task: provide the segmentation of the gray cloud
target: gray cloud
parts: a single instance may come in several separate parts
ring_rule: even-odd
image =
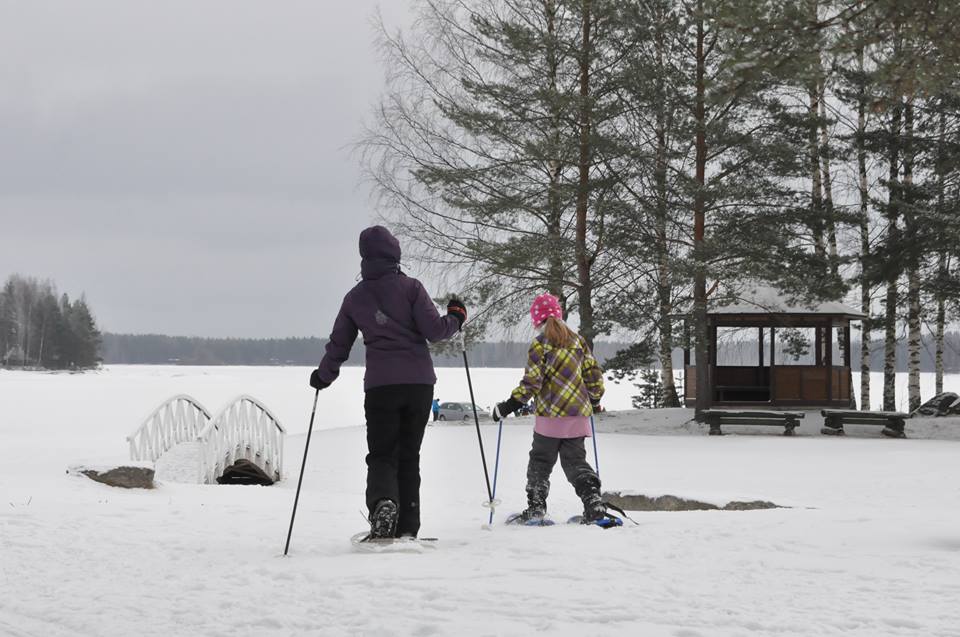
[[[90,0],[83,2],[0,3],[0,34],[7,52],[0,69],[0,275],[15,271],[56,279],[63,292],[86,292],[103,328],[112,331],[241,336],[326,334],[341,298],[357,273],[356,236],[371,220],[370,202],[346,146],[355,139],[381,85],[382,73],[372,44],[374,0],[255,2],[250,0],[184,1]],[[386,22],[400,25],[407,19],[407,1],[383,2]]]

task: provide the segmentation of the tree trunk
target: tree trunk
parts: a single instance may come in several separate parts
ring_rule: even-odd
[[[822,172],[823,200],[827,239],[827,246],[831,272],[835,277],[838,273],[839,267],[837,237],[832,187],[831,162],[829,147],[829,139],[827,123],[826,102],[823,93],[823,83],[821,84],[819,100],[820,116],[820,149]]]
[[[935,340],[935,394],[943,393],[944,377],[944,354],[945,338],[946,316],[946,306],[945,299],[943,294],[938,294],[937,305]],[[943,274],[946,274],[946,254],[941,251],[938,267]]]
[[[908,411],[912,412],[921,405],[920,385],[921,313],[921,300],[920,261],[916,212],[913,206],[915,199],[913,195],[914,143],[914,110],[912,97],[905,106],[904,130],[904,205],[903,212],[906,240],[908,290],[907,295],[908,319]]]
[[[913,411],[921,405],[920,370],[921,330],[921,285],[919,271],[915,268],[910,268],[908,272],[908,345],[908,411]]]
[[[865,142],[866,128],[866,102],[865,87],[861,84],[858,94],[858,121],[856,139],[856,146],[858,173],[858,185],[860,204],[859,230],[860,234],[860,277],[861,311],[865,316],[861,323],[860,391],[861,401],[861,410],[867,411],[871,410],[871,365],[870,361],[871,353],[872,312],[871,301],[872,290],[866,264],[870,254],[869,217],[869,197],[866,146]],[[858,49],[859,69],[863,71],[863,48]]]
[[[696,151],[695,168],[694,227],[694,325],[696,377],[696,394],[695,409],[698,420],[702,418],[702,412],[709,407],[712,398],[708,393],[710,376],[708,352],[705,237],[705,177],[707,158],[706,127],[706,83],[705,36],[703,9],[703,0],[697,1],[696,72],[695,101],[695,141]]]
[[[936,295],[937,304],[936,315],[935,342],[935,394],[943,393],[944,369],[944,354],[946,318],[946,296],[943,285],[948,275],[948,264],[947,253],[945,247],[939,247],[938,252]],[[941,103],[941,111],[939,117],[937,175],[937,219],[940,224],[946,222],[945,194],[946,190],[945,177],[948,168],[946,154],[946,111]]]
[[[809,122],[808,139],[809,167],[811,179],[811,213],[808,225],[811,231],[815,253],[819,257],[825,259],[827,255],[824,238],[824,222],[822,168],[820,161],[819,125],[818,120],[820,115],[822,63],[819,50],[816,50],[816,76],[808,85],[809,108],[808,113]],[[811,23],[815,25],[818,21],[819,0],[808,0],[807,6]]]
[[[823,223],[824,216],[823,207],[823,192],[821,174],[819,139],[817,120],[819,113],[819,90],[815,82],[808,88],[809,104],[808,114],[810,119],[808,138],[809,166],[811,178],[811,214],[809,224],[813,239],[815,254],[822,258],[826,258],[826,249],[824,240]]]
[[[883,410],[896,411],[896,354],[897,342],[896,335],[898,300],[898,285],[900,270],[891,259],[885,264],[887,285],[885,303],[884,332],[884,369]],[[888,153],[889,166],[887,218],[887,242],[889,251],[899,250],[900,244],[899,221],[898,217],[900,195],[898,182],[899,178],[900,145],[902,106],[898,104],[894,109],[890,129]]]
[[[45,337],[46,327],[46,320],[47,318],[45,309],[43,309],[44,314],[41,321],[40,334],[40,338],[37,359],[37,366],[42,368],[43,366],[42,361]]]
[[[552,101],[554,108],[551,114],[551,152],[557,155],[548,164],[548,221],[547,232],[549,273],[548,291],[559,299],[566,317],[566,296],[564,288],[564,271],[563,262],[561,180],[562,165],[559,159],[562,115],[556,105],[558,69],[559,65],[556,43],[556,9],[555,0],[545,0],[544,5],[548,38],[546,47],[548,83],[554,97]]]
[[[592,145],[591,134],[591,124],[592,112],[590,82],[591,42],[591,31],[592,27],[591,10],[592,0],[582,0],[582,24],[581,53],[579,63],[580,96],[578,119],[579,133],[578,184],[576,208],[575,254],[578,268],[578,301],[580,324],[580,333],[592,349],[595,332],[593,316],[591,266],[587,244],[587,223],[590,182],[590,170]]]
[[[664,407],[680,407],[680,402],[674,380],[672,355],[673,347],[672,324],[672,292],[670,258],[667,226],[669,210],[667,174],[668,151],[667,144],[667,118],[665,98],[665,75],[660,73],[657,80],[657,138],[655,180],[657,197],[656,214],[659,314],[659,355]],[[657,69],[664,70],[663,52],[664,44],[662,29],[658,29],[654,39],[657,50]]]

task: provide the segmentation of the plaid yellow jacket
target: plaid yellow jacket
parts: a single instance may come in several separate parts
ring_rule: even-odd
[[[577,340],[572,347],[558,348],[551,345],[543,334],[539,334],[530,347],[524,376],[518,387],[512,393],[512,397],[524,404],[535,397],[535,415],[552,417],[567,416],[590,416],[593,412],[590,400],[599,401],[604,392],[603,372],[583,338],[577,334]]]

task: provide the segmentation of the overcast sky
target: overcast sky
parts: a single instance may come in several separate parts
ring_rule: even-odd
[[[85,292],[103,331],[246,337],[327,335],[340,301],[359,271],[357,233],[371,222],[371,200],[347,145],[356,139],[381,89],[383,75],[373,43],[372,17],[379,4],[388,25],[408,24],[408,0],[83,0],[0,0],[0,279],[13,272],[51,279],[72,296]]]

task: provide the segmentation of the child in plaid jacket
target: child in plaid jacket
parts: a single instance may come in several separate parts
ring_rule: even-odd
[[[524,377],[508,399],[494,407],[492,418],[497,421],[515,411],[532,399],[535,406],[535,426],[527,473],[527,510],[508,519],[508,523],[542,524],[546,513],[546,502],[550,486],[550,476],[558,457],[565,475],[583,502],[584,508],[583,523],[593,523],[612,518],[601,499],[599,477],[586,460],[585,438],[591,435],[590,417],[597,410],[604,391],[602,371],[584,339],[564,323],[558,298],[545,293],[535,299],[530,309],[533,325],[539,332],[530,347]]]

